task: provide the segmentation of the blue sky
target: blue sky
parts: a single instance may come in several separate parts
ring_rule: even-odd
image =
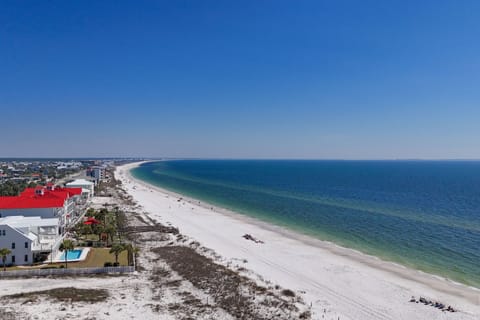
[[[25,156],[137,156],[248,158],[334,158],[351,159],[418,158],[480,158],[480,1],[244,1],[169,1],[0,1],[0,157]]]

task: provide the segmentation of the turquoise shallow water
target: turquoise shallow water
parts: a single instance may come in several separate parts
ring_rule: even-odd
[[[275,224],[318,238],[326,240],[395,262],[480,288],[480,162],[444,161],[332,161],[208,160],[177,160],[147,163],[131,171],[134,176],[152,184]]]

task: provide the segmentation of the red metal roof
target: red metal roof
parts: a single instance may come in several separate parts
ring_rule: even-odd
[[[90,225],[93,224],[97,224],[101,223],[101,222],[93,217],[89,217],[85,222],[84,220],[84,224]]]
[[[37,194],[34,192],[38,187],[34,188],[26,188],[19,196],[13,197],[0,197],[0,209],[18,209],[41,208],[59,208],[64,206],[66,200],[75,195],[81,195],[83,189],[79,188],[61,188],[50,190],[45,189],[43,195]]]
[[[53,197],[37,196],[31,197],[20,196],[16,197],[0,197],[0,209],[19,209],[42,208],[59,208],[64,206],[65,200],[59,197]]]
[[[49,190],[41,186],[38,186],[34,188],[26,188],[20,195],[20,196],[29,195],[35,194],[36,189],[42,189],[44,190],[44,194],[47,195],[48,193],[61,195],[62,194],[68,194],[68,198],[77,195],[81,195],[82,191],[82,188],[56,188],[53,190]]]
[[[63,188],[60,190],[65,190],[70,193],[70,196],[81,195],[82,193],[82,188],[75,188],[71,187],[73,188]]]

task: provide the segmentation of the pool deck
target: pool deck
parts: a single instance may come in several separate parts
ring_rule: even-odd
[[[68,262],[74,262],[81,261],[85,260],[90,250],[90,248],[86,247],[81,247],[77,248],[74,248],[74,250],[82,250],[81,256],[76,259],[67,259]],[[53,258],[53,262],[65,262],[65,260],[60,258],[64,252],[58,251],[54,259]]]

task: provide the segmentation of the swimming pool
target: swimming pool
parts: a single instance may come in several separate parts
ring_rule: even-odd
[[[71,250],[67,252],[67,261],[79,260],[83,250],[81,249],[77,249],[75,250]],[[59,259],[59,260],[64,261],[65,261],[65,252],[63,252]]]

